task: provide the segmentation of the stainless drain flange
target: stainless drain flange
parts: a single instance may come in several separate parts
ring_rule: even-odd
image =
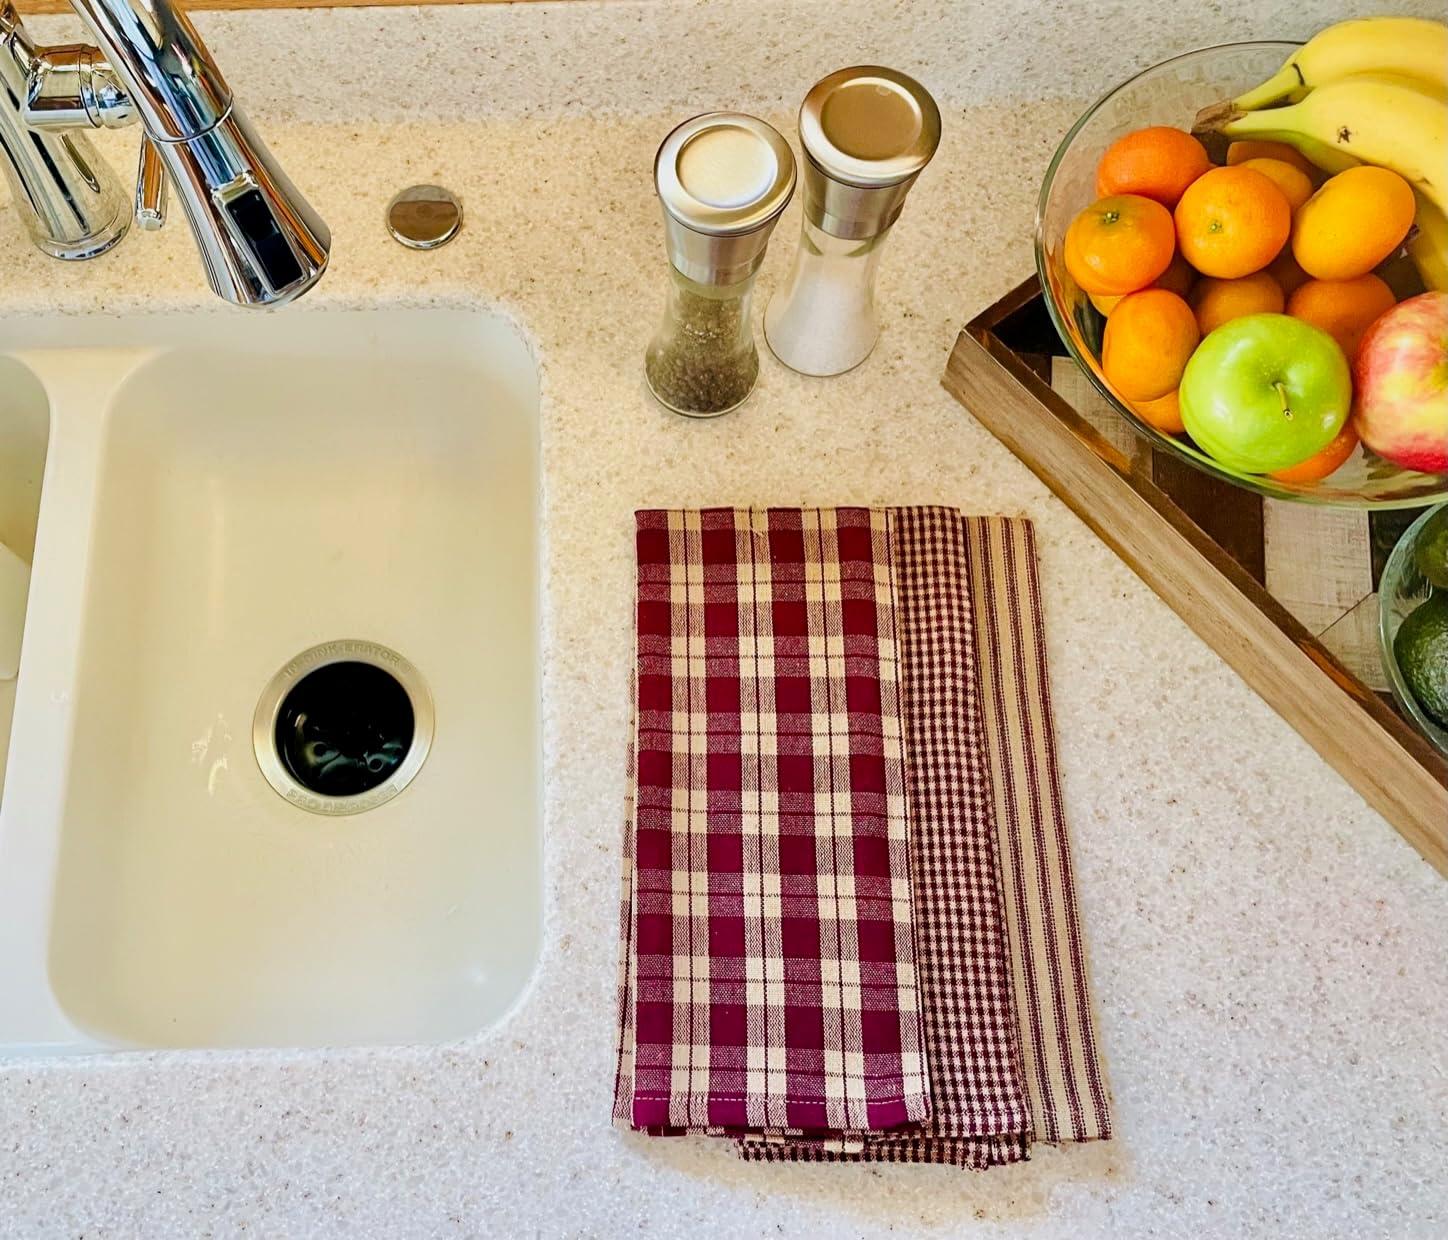
[[[431,747],[435,720],[432,697],[418,669],[402,655],[378,643],[364,640],[338,640],[317,645],[296,656],[269,681],[259,700],[253,722],[253,747],[263,776],[277,792],[302,810],[329,816],[351,815],[378,807],[399,794],[419,772]]]

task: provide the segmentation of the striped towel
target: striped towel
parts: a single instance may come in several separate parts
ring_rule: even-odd
[[[733,870],[714,866],[718,835],[754,840],[759,818],[711,795],[704,798],[693,844],[671,808],[667,864],[658,851],[648,878],[632,806],[626,831],[615,1119],[657,1134],[699,1131],[738,1137],[745,1158],[940,1162],[980,1169],[1024,1158],[1031,1140],[1083,1140],[1110,1136],[1109,1108],[1093,1028],[1054,758],[1032,530],[1029,522],[966,517],[947,509],[835,510],[838,527],[869,524],[875,587],[875,649],[865,649],[866,680],[879,676],[883,719],[897,719],[907,863],[892,851],[892,882],[906,869],[910,899],[893,904],[894,940],[913,939],[913,971],[897,951],[894,976],[879,989],[903,1031],[912,1003],[918,1014],[921,1105],[906,1119],[869,1105],[802,1108],[768,1094],[769,1079],[747,1070],[759,1057],[828,1070],[808,1085],[852,1099],[869,1098],[875,1079],[851,1056],[817,1059],[814,1031],[796,1048],[791,1002],[818,1002],[814,972],[804,990],[762,991],[747,980],[780,968],[766,930],[759,960],[743,952],[745,1022],[739,1040],[721,1045],[717,975],[715,923],[732,921]],[[742,674],[736,649],[709,639],[741,632],[758,659],[765,630],[759,612],[731,627],[728,611],[744,616],[743,594],[771,596],[774,565],[750,567],[750,591],[740,591],[741,565],[770,548],[769,527],[830,526],[818,512],[640,514],[640,624],[635,739],[640,755],[651,742],[643,718],[663,705],[643,684],[651,642],[667,631],[671,661],[705,650],[700,701],[721,665],[725,682]],[[639,906],[667,894],[671,909],[693,908],[692,948],[672,929],[666,951],[640,953],[649,919]],[[677,684],[670,681],[670,753],[686,732],[712,753],[721,732],[719,712],[681,729]],[[840,879],[837,850],[818,850],[813,899]],[[705,528],[714,523],[733,531],[734,556],[703,550]],[[673,609],[648,632],[645,602],[663,581]],[[669,805],[676,808],[690,768],[673,753]],[[649,987],[659,1003],[654,1035],[639,1037]],[[671,542],[646,553],[644,530],[662,526]],[[820,541],[822,583],[836,578],[829,558],[839,551]],[[814,916],[825,926],[855,912],[842,905]],[[847,1036],[855,1014],[847,1001],[834,1027]],[[826,838],[838,841],[847,814],[835,814]],[[678,639],[681,626],[704,633],[703,645]],[[830,701],[829,676],[813,685],[817,700]],[[649,1056],[654,1076],[639,1073],[639,1055]],[[699,524],[699,551],[689,546],[692,521]],[[631,793],[646,797],[646,781],[631,779]],[[652,582],[661,554],[671,569]],[[768,1033],[782,1017],[782,1040]]]
[[[964,523],[979,657],[978,667],[999,843],[999,858],[1012,965],[1012,980],[1026,1071],[1025,1080],[1036,1140],[1048,1143],[1106,1140],[1112,1136],[1109,1097],[1096,1033],[1057,763],[1034,532],[1029,520],[969,516]]]

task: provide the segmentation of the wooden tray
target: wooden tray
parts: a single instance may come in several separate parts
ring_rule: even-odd
[[[1065,352],[1034,277],[973,320],[960,335],[946,368],[943,385],[1052,489],[1439,871],[1448,877],[1448,763],[1397,711],[1387,693],[1378,654],[1376,585],[1387,555],[1417,511],[1369,513],[1271,500],[1212,478],[1149,446],[1104,400]]]

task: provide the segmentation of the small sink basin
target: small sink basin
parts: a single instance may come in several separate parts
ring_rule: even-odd
[[[0,357],[0,545],[28,564],[32,560],[49,431],[50,417],[47,395],[36,376],[12,358]],[[0,800],[3,800],[6,760],[13,713],[16,679],[0,679]],[[8,626],[9,618],[0,621],[0,626]]]
[[[524,989],[538,954],[541,918],[537,620],[537,373],[526,345],[504,320],[480,312],[392,311],[204,316],[26,325],[11,349],[48,387],[53,428],[11,748],[12,779],[0,805],[0,908],[21,886],[42,885],[47,899],[22,901],[28,927],[0,938],[0,991],[22,1001],[0,1004],[0,1042],[40,1050],[400,1044],[460,1039],[502,1018]],[[370,680],[353,695],[332,686],[289,718],[319,761],[306,771],[281,753],[263,697],[280,673],[319,645],[327,662],[407,665],[402,711],[434,719],[430,748],[411,753],[421,734],[370,749],[355,769],[407,757],[416,774],[391,799],[336,797],[317,772],[351,768],[318,720],[365,732],[382,699]],[[54,500],[84,495],[84,512],[53,509]]]

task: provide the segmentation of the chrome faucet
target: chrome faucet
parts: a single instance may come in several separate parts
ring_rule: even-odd
[[[133,213],[142,228],[159,228],[165,220],[167,185],[173,189],[194,234],[210,286],[217,295],[240,306],[270,306],[294,300],[319,280],[328,260],[331,236],[323,220],[290,182],[234,101],[231,90],[189,19],[172,0],[71,0],[98,45],[36,46],[28,37],[11,0],[0,0],[0,146],[15,205],[38,248],[58,259],[87,259],[105,252],[123,237],[133,215],[130,197],[81,131],[90,128],[117,128],[139,121],[144,128]]]

